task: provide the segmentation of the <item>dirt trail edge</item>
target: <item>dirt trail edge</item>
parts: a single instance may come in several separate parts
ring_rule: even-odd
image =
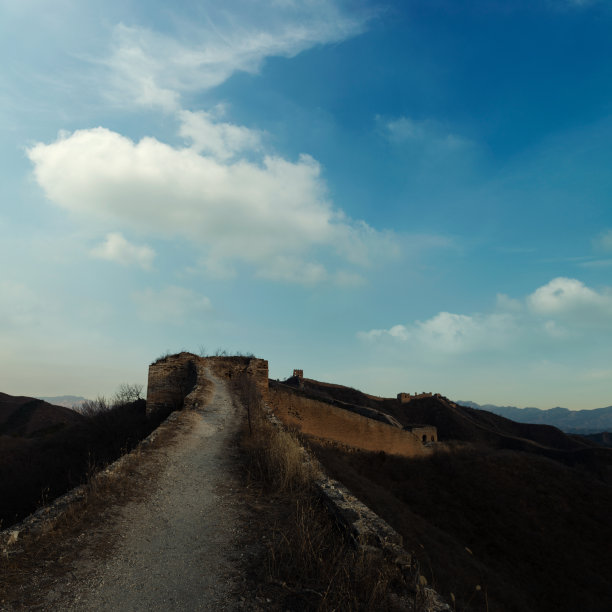
[[[143,500],[126,504],[110,528],[118,537],[118,542],[110,557],[102,561],[83,555],[70,583],[48,593],[41,609],[83,610],[94,611],[143,610],[231,610],[236,608],[235,594],[240,554],[237,545],[239,525],[239,495],[229,447],[240,421],[225,382],[209,372],[208,377],[214,384],[214,395],[204,409],[191,412],[192,426],[178,437],[176,443],[167,448],[159,466],[161,471],[154,490]]]

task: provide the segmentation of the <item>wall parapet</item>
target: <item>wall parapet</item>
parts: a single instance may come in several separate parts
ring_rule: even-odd
[[[424,445],[422,438],[423,432],[416,433],[395,424],[373,419],[369,413],[375,411],[366,409],[361,414],[337,405],[313,399],[295,392],[290,388],[275,384],[270,387],[268,401],[278,418],[287,425],[295,428],[305,435],[346,445],[350,447],[374,452],[381,451],[392,454],[410,457],[426,455],[432,451]],[[428,437],[426,441],[430,442],[431,431],[427,430]]]

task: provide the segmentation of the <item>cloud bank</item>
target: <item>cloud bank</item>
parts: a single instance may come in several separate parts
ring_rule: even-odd
[[[345,40],[363,31],[371,15],[365,10],[345,9],[342,3],[316,0],[301,2],[252,2],[229,0],[228,7],[197,7],[199,28],[195,28],[185,18],[165,33],[119,23],[114,29],[110,53],[101,63],[106,71],[106,94],[118,104],[160,110],[175,117],[184,146],[172,146],[150,136],[136,142],[119,133],[102,127],[78,130],[61,135],[55,142],[34,144],[28,151],[36,180],[49,200],[86,222],[106,229],[106,240],[91,250],[93,257],[150,269],[154,254],[149,247],[129,244],[121,233],[134,230],[155,238],[186,240],[201,250],[200,269],[217,277],[234,275],[236,263],[249,264],[258,278],[313,284],[326,281],[347,285],[362,283],[362,274],[353,267],[369,267],[377,258],[396,255],[400,249],[393,233],[376,231],[364,222],[352,220],[330,203],[319,163],[306,153],[293,161],[266,150],[264,132],[227,121],[223,103],[206,110],[187,110],[182,99],[185,94],[205,91],[220,85],[237,71],[257,73],[266,57],[292,57],[313,46]]]
[[[322,250],[349,265],[368,266],[376,256],[397,250],[392,234],[379,233],[363,222],[352,221],[329,203],[319,164],[310,156],[302,155],[295,163],[274,155],[265,155],[259,163],[239,159],[227,160],[235,151],[258,142],[249,130],[235,131],[227,123],[215,124],[206,115],[189,113],[191,139],[197,143],[196,127],[214,134],[214,138],[207,139],[209,155],[200,154],[203,145],[176,149],[153,138],[143,138],[138,143],[103,127],[77,131],[60,137],[51,144],[38,143],[28,151],[36,180],[50,200],[60,207],[92,223],[101,223],[109,227],[127,227],[159,237],[185,239],[202,248],[210,259],[217,262],[240,261],[254,266],[258,276],[309,283],[331,278],[318,258]],[[154,256],[148,248],[129,245],[120,233],[111,233],[104,244],[93,250],[96,256],[125,263],[136,262],[146,268]]]
[[[523,300],[516,300],[502,294],[498,295],[496,311],[491,313],[460,314],[441,312],[429,319],[408,324],[398,324],[386,329],[375,329],[358,333],[360,339],[371,342],[393,342],[408,345],[429,355],[439,356],[488,351],[503,352],[514,346],[553,341],[588,341],[595,336],[609,335],[612,328],[612,288],[607,288],[598,292],[575,279],[559,277],[540,287]]]

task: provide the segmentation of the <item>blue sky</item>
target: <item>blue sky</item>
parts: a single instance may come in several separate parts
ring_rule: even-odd
[[[121,381],[146,383],[148,363],[169,350],[252,352],[269,360],[271,377],[285,378],[297,366],[310,377],[334,381],[383,395],[427,390],[484,403],[591,408],[612,404],[612,7],[604,0],[426,0],[387,2],[314,0],[131,2],[0,0],[0,173],[0,390],[17,395],[111,394]]]

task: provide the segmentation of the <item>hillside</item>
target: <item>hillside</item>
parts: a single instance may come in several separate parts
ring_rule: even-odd
[[[43,435],[52,431],[57,431],[66,426],[75,425],[83,421],[83,417],[74,411],[68,408],[51,404],[43,400],[21,396],[13,396],[0,392],[0,435],[27,437]]]
[[[467,401],[459,401],[458,404],[469,407],[494,413],[516,421],[524,423],[552,425],[568,433],[588,434],[612,431],[612,406],[588,410],[571,410],[560,407],[544,410],[532,407],[520,408],[513,406],[499,406],[491,404],[482,405]]]
[[[506,612],[574,612],[580,610],[607,612],[612,596],[612,527],[609,520],[612,509],[612,450],[583,437],[569,435],[550,425],[518,423],[493,413],[459,405],[437,394],[401,404],[396,398],[379,398],[348,388],[312,380],[292,378],[284,382],[298,395],[329,402],[334,406],[385,414],[403,427],[424,424],[436,426],[441,444],[433,445],[430,455],[411,457],[361,450],[315,438],[304,438],[327,470],[402,534],[407,550],[413,551],[427,580],[449,600],[455,595],[457,610],[496,610]]]
[[[157,424],[159,419],[147,418],[145,401],[109,405],[99,402],[85,415],[68,408],[53,405],[39,399],[0,393],[0,523],[6,528],[34,511],[38,507],[84,481],[94,468],[102,466],[115,459],[149,433]]]
[[[289,378],[285,384],[294,388],[296,393],[365,414],[369,411],[381,418],[405,427],[417,425],[432,425],[437,428],[440,441],[458,441],[483,445],[491,448],[517,450],[538,454],[572,465],[582,465],[597,472],[612,481],[612,456],[595,441],[579,436],[569,435],[550,425],[518,423],[512,420],[486,411],[459,405],[438,394],[427,397],[413,399],[407,403],[401,403],[395,398],[381,398],[350,388],[308,379]]]

